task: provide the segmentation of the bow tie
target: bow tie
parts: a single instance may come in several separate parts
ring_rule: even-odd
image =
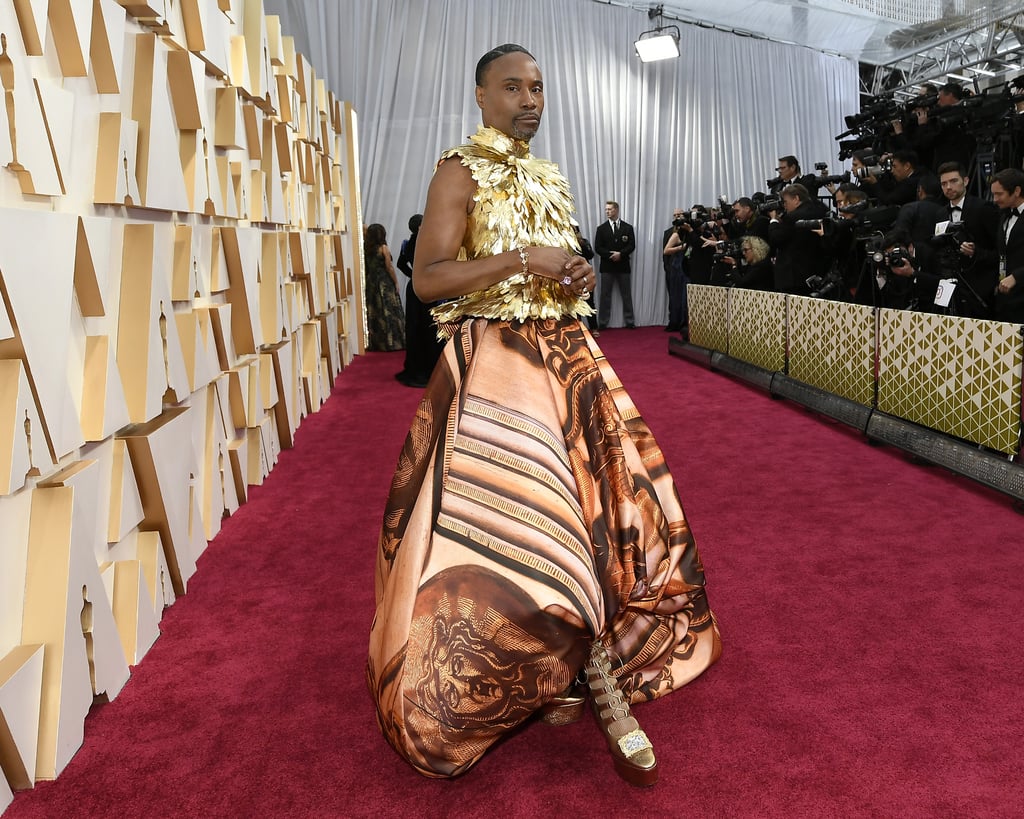
[[[950,208],[951,212],[961,212],[962,210],[962,206],[952,205]]]
[[[1020,217],[1022,209],[1020,208],[1011,208],[1007,214],[1007,221],[1012,218],[1016,217]]]

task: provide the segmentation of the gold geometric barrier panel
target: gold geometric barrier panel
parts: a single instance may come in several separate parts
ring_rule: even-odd
[[[730,356],[747,362],[771,371],[780,371],[784,369],[786,332],[786,294],[751,290],[733,289],[730,296],[729,327],[728,339]]]
[[[728,288],[689,284],[687,288],[689,335],[690,344],[725,353],[728,348]]]
[[[870,406],[874,398],[874,369],[875,319],[871,307],[830,300],[794,296],[789,298],[789,375],[797,380],[863,405]]]
[[[1019,325],[893,310],[881,310],[880,315],[879,358],[879,410],[1007,454],[1017,453],[1020,435],[1022,344]]]

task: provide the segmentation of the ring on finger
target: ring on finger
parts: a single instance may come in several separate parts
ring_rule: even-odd
[[[573,283],[572,277],[570,275],[566,275],[561,281],[562,284],[567,287]]]
[[[590,296],[590,292],[585,286],[582,291],[580,292],[580,296],[582,299],[586,299]]]

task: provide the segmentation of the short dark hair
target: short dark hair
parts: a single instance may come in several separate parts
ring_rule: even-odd
[[[995,173],[991,179],[992,183],[997,182],[1009,193],[1013,193],[1015,189],[1020,188],[1024,193],[1024,171],[1014,168],[1006,168]]]
[[[847,205],[867,200],[868,199],[868,195],[866,191],[853,185],[851,190],[844,191]]]
[[[408,227],[411,232],[416,233],[419,229],[423,220],[423,214],[417,213],[410,217],[408,223]]]
[[[922,175],[918,181],[918,189],[924,192],[926,198],[931,199],[940,199],[942,195],[941,183],[937,177],[927,173]]]
[[[534,56],[526,49],[518,44],[508,43],[498,46],[488,52],[481,57],[476,65],[475,74],[475,82],[477,86],[483,86],[486,70],[490,63],[499,58],[508,54],[515,53],[522,53],[535,60]]]
[[[799,162],[795,156],[791,155],[787,155],[779,158],[779,161],[789,166],[795,166],[798,172],[800,171],[800,167]]]
[[[958,101],[963,99],[964,93],[963,87],[954,82],[947,82],[939,88],[940,93],[948,94],[954,96]]]
[[[754,207],[753,201],[748,197],[741,197],[735,201],[733,205],[738,205],[753,209]]]
[[[893,159],[910,165],[916,169],[920,162],[919,156],[915,151],[908,149],[902,149],[893,152]]]
[[[955,172],[963,178],[967,178],[968,174],[966,167],[960,161],[950,161],[940,164],[937,169],[937,173],[940,177],[945,174]]]

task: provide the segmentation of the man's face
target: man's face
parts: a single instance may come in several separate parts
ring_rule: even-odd
[[[612,204],[606,204],[605,209],[606,217],[609,221],[614,220],[618,218],[619,208]]]
[[[1007,209],[1017,207],[1024,199],[1022,195],[1019,186],[1012,191],[1007,191],[999,181],[993,181],[991,185],[991,190],[993,197],[993,201],[1000,209]]]
[[[537,132],[544,106],[543,83],[541,72],[535,61],[525,53],[515,52],[496,58],[486,67],[482,85],[476,87],[476,101],[482,112],[483,124],[518,139],[529,141]]]
[[[733,212],[736,222],[743,223],[748,222],[753,213],[752,209],[745,204],[735,203],[733,206]]]
[[[907,162],[895,158],[892,163],[892,172],[894,177],[899,181],[905,180],[907,178],[913,173],[913,166]]]
[[[681,219],[685,218],[685,212],[680,209],[676,209],[673,213],[673,223]]]
[[[939,106],[948,107],[957,104],[958,101],[954,95],[948,92],[940,91],[937,97],[937,102]]]
[[[799,197],[794,195],[784,194],[782,197],[783,206],[787,213],[795,211],[800,205],[801,201]]]
[[[959,172],[952,171],[940,175],[940,183],[944,196],[951,202],[959,201],[965,194],[968,182],[967,178],[961,176]]]
[[[796,176],[796,166],[788,164],[784,161],[780,159],[779,162],[778,171],[783,180],[788,181],[792,179]]]

